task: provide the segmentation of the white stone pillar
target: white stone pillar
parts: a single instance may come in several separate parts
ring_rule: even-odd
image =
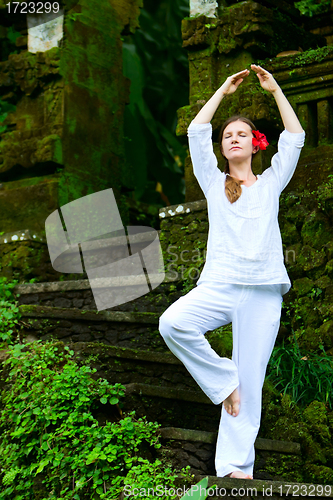
[[[31,14],[27,14],[28,34],[28,51],[33,53],[46,51],[54,47],[58,46],[59,41],[63,38],[63,29],[64,13],[62,8],[57,13]]]
[[[217,14],[218,4],[216,0],[190,0],[190,17],[192,17],[196,15],[204,15],[207,17],[217,18]]]

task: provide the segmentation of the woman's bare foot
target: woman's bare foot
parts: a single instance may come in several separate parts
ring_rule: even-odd
[[[239,409],[240,401],[238,389],[237,387],[224,401],[223,404],[226,411],[231,415],[235,417],[239,414]]]
[[[235,478],[246,479],[253,479],[253,476],[246,474],[240,471],[237,470],[227,475],[227,477]]]

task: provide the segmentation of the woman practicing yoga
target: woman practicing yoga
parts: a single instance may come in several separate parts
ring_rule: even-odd
[[[278,152],[273,156],[271,166],[256,177],[251,168],[252,156],[260,149],[265,149],[268,144],[264,135],[257,131],[251,121],[241,116],[230,117],[222,127],[220,135],[220,149],[227,162],[224,173],[219,170],[212,145],[212,128],[210,121],[224,96],[235,92],[250,70],[244,70],[229,77],[199,112],[188,128],[189,146],[195,175],[207,199],[209,226],[206,261],[196,287],[169,307],[160,318],[160,332],[169,348],[182,362],[204,392],[216,404],[223,403],[216,450],[215,466],[218,477],[253,478],[254,444],[260,425],[262,388],[267,366],[276,338],[280,321],[282,297],[290,288],[291,284],[284,265],[281,236],[278,224],[279,197],[294,173],[304,141],[305,134],[293,109],[272,75],[259,66],[251,65],[251,69],[256,73],[262,88],[274,95],[285,129],[278,140]],[[205,333],[232,322],[233,342],[232,359],[220,357],[209,345]]]

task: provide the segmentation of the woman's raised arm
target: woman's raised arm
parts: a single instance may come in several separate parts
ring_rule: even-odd
[[[244,70],[228,77],[221,87],[220,87],[203,107],[196,116],[193,121],[193,123],[202,124],[210,122],[214,115],[221,101],[225,95],[234,93],[242,82],[245,77],[249,75],[249,70]]]
[[[259,66],[255,65],[251,65],[251,69],[256,72],[258,78],[263,89],[271,93],[274,97],[280,112],[283,123],[287,131],[293,133],[302,133],[303,129],[292,107],[274,78],[273,75]]]

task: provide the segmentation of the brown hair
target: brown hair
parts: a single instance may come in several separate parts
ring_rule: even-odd
[[[228,199],[231,204],[238,200],[242,193],[241,185],[243,181],[230,176],[229,163],[227,159],[226,160],[224,173],[229,175],[226,175],[225,188],[225,192]],[[223,156],[222,145],[222,141],[223,133],[226,127],[231,123],[235,121],[242,121],[250,126],[252,130],[257,130],[255,126],[251,120],[241,115],[234,115],[226,120],[223,124],[220,130],[218,140],[221,153]]]

